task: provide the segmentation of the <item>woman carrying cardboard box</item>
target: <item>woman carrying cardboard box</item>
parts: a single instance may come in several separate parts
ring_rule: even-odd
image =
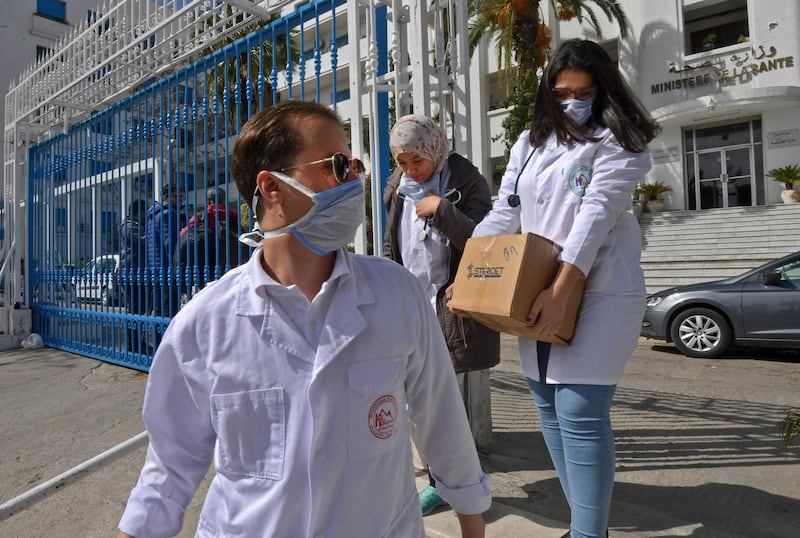
[[[536,333],[555,335],[564,317],[569,291],[585,279],[585,294],[571,345],[550,344],[520,337],[521,370],[526,377],[540,416],[544,438],[571,510],[571,532],[564,536],[578,537],[606,536],[614,478],[615,450],[609,414],[615,388],[636,345],[645,306],[645,285],[640,263],[640,230],[637,220],[630,211],[633,191],[652,165],[646,147],[659,128],[622,78],[610,56],[595,42],[574,39],[560,44],[543,74],[534,105],[531,130],[524,133],[512,149],[496,203],[473,233],[474,237],[531,231],[563,246],[560,268],[552,285],[537,296],[528,315]]]

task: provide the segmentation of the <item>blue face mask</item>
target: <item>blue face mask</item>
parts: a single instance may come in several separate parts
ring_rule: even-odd
[[[440,174],[433,174],[427,181],[420,183],[404,175],[402,177],[398,189],[398,194],[417,203],[424,198],[432,191],[434,194],[439,195],[440,179]]]
[[[249,246],[258,247],[264,238],[276,237],[291,233],[307,248],[316,254],[322,256],[344,247],[353,240],[358,226],[363,223],[365,214],[363,176],[318,193],[314,192],[287,175],[273,171],[272,175],[309,197],[314,203],[307,213],[294,222],[276,230],[262,231],[255,214],[258,201],[258,188],[254,195],[252,204],[254,227],[252,232],[241,234],[239,241]]]
[[[579,125],[585,125],[591,116],[594,98],[586,100],[570,99],[563,101],[560,104],[563,112],[576,123]]]

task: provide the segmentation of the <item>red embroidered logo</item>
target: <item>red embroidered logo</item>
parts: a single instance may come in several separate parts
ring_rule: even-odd
[[[395,417],[397,414],[397,403],[394,395],[383,395],[376,400],[370,408],[368,420],[371,433],[378,439],[387,439],[392,435],[395,425]]]

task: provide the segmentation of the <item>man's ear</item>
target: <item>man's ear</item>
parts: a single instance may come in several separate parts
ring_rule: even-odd
[[[269,171],[263,170],[258,173],[256,180],[256,185],[259,190],[259,194],[265,201],[269,201],[271,202],[276,201],[276,197],[282,196],[281,189],[281,182],[269,173]]]

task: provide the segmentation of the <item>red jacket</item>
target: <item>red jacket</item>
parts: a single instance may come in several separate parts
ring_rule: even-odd
[[[238,226],[238,213],[227,209],[224,205],[210,204],[204,212],[200,212],[191,217],[187,225],[180,232],[180,238],[183,239],[188,231],[193,229],[197,218],[205,218],[208,229],[214,229],[216,225],[217,220],[221,220],[229,226]]]

